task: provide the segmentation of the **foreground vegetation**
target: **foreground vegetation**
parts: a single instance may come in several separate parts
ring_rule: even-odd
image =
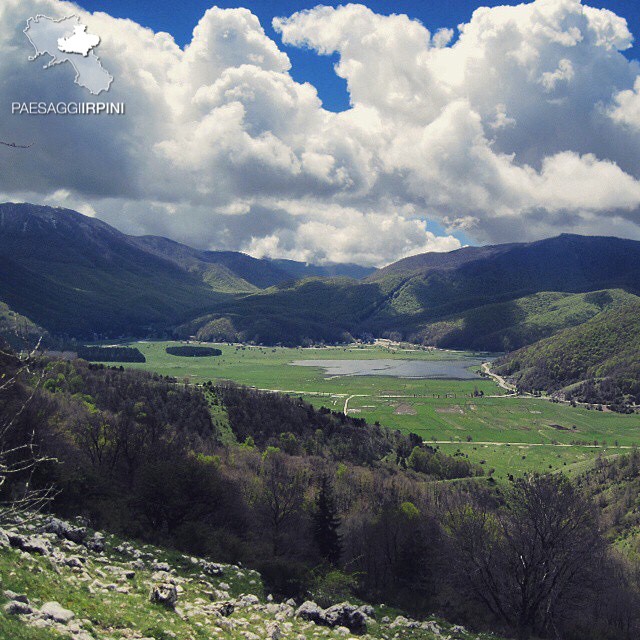
[[[251,638],[287,639],[340,638],[350,635],[348,628],[338,625],[334,627],[318,625],[298,614],[300,602],[275,602],[265,591],[260,574],[237,565],[213,564],[206,560],[146,544],[132,542],[109,535],[101,537],[100,549],[92,548],[93,534],[75,524],[49,518],[31,516],[28,520],[5,523],[7,533],[30,540],[35,531],[41,552],[26,553],[16,548],[0,545],[0,572],[4,594],[0,599],[5,611],[0,616],[0,637],[9,640],[49,640],[66,637],[82,640],[112,640],[116,638],[142,638],[196,640]],[[419,622],[408,619],[392,608],[378,606],[363,608],[368,614],[365,635],[358,629],[358,636],[367,639],[395,637],[411,640],[436,640],[444,635],[460,640],[489,640],[497,637],[490,634],[478,635],[434,617]],[[178,594],[175,605],[150,602],[150,593],[160,584],[174,585]],[[75,614],[67,624],[39,614],[39,609],[57,611],[43,604],[53,602],[59,604],[58,619]],[[77,542],[70,541],[64,534],[73,536]],[[363,604],[354,599],[354,608]],[[16,609],[24,613],[7,613]]]
[[[47,507],[68,518],[81,514],[95,526],[120,536],[235,565],[244,564],[260,572],[266,590],[278,601],[312,599],[323,608],[342,601],[383,603],[421,619],[435,613],[475,631],[487,630],[524,639],[534,636],[574,640],[633,639],[640,633],[640,602],[634,559],[620,556],[602,534],[604,521],[587,495],[562,474],[529,476],[498,484],[464,458],[445,455],[415,435],[391,431],[337,411],[316,409],[301,400],[226,384],[186,385],[173,378],[75,361],[31,359],[26,363],[6,352],[1,354],[6,383],[0,391],[0,415],[4,426],[0,461],[15,462],[16,474],[1,476],[0,499],[8,503],[52,484],[58,493]],[[130,630],[139,622],[123,620],[126,592],[105,586],[87,603],[84,581],[62,606],[88,607],[94,627],[80,629],[104,638],[124,624]],[[389,625],[381,619],[379,633],[371,626],[373,637],[426,637],[411,633],[433,632],[432,626]],[[131,603],[143,604],[142,595],[150,586],[141,564],[141,586]],[[259,630],[266,621],[257,607],[240,629],[254,623]],[[204,623],[192,637],[206,637],[211,628],[194,608],[195,623]],[[30,590],[33,598],[50,598],[44,583]],[[280,637],[310,632],[293,625],[280,631]],[[40,461],[36,466],[22,464],[20,456],[31,457],[36,450]],[[25,571],[20,579],[14,571],[17,589],[21,579],[36,580],[38,571]],[[190,582],[178,583],[190,599]],[[28,551],[34,544],[9,541]],[[206,606],[195,594],[194,607]],[[130,614],[140,620],[142,609]]]

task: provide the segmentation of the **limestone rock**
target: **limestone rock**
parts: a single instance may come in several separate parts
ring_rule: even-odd
[[[21,602],[28,605],[29,601],[25,594],[19,594],[10,590],[3,590],[3,594],[8,600],[12,601]]]
[[[75,527],[64,521],[52,517],[47,520],[43,528],[44,531],[56,534],[59,538],[69,540],[77,544],[82,544],[86,538],[87,534],[86,528],[82,527]]]
[[[208,575],[216,577],[224,575],[224,569],[222,565],[210,562],[204,561],[203,560],[202,565],[203,571]]]
[[[295,615],[303,619],[320,625],[323,618],[323,609],[314,602],[312,601],[305,601],[297,610]]]
[[[20,601],[13,600],[8,603],[4,605],[4,610],[7,614],[14,615],[24,615],[31,614],[33,610],[30,605]]]
[[[105,548],[105,536],[99,532],[95,532],[92,538],[88,539],[85,543],[88,549],[96,553],[102,553]]]
[[[44,603],[40,609],[40,613],[46,618],[54,620],[54,621],[62,624],[66,624],[75,617],[75,614],[71,611],[64,608],[58,603],[54,601]]]
[[[174,610],[178,599],[178,593],[175,585],[170,583],[156,583],[151,589],[150,598],[150,602],[160,604]]]
[[[266,626],[266,635],[269,640],[281,640],[282,636],[282,632],[280,626],[277,622],[269,622]]]

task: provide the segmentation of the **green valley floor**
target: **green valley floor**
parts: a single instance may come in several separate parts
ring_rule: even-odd
[[[478,362],[491,356],[485,355],[417,347],[404,348],[391,343],[337,347],[291,349],[222,344],[222,356],[198,358],[174,356],[166,353],[165,348],[180,342],[132,342],[146,356],[146,363],[124,365],[128,367],[151,370],[194,385],[208,381],[231,380],[248,386],[300,396],[318,408],[322,406],[405,432],[413,432],[447,453],[467,457],[500,478],[532,471],[562,470],[570,474],[580,470],[599,455],[611,456],[627,451],[640,444],[640,414],[625,415],[553,402],[546,398],[513,397],[487,376],[464,380],[412,379],[383,376],[330,376],[320,367],[292,366],[292,362],[302,360],[405,360],[474,362],[468,369],[480,372]]]

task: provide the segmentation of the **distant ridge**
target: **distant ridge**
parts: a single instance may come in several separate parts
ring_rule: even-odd
[[[504,252],[517,245],[510,244],[492,245],[479,247],[471,246],[444,253],[440,252],[430,252],[407,257],[380,269],[369,277],[370,281],[381,280],[391,275],[405,275],[421,273],[425,273],[431,270],[439,270],[454,269],[470,262],[485,258],[489,258]]]
[[[184,268],[206,272],[210,265],[218,265],[227,269],[237,277],[255,288],[263,289],[289,281],[312,276],[322,277],[343,276],[359,279],[369,276],[377,270],[350,264],[340,264],[321,266],[288,260],[263,258],[259,259],[240,252],[228,251],[206,251],[195,249],[163,237],[153,236],[130,237],[130,240],[141,248],[173,262]]]
[[[54,333],[88,337],[95,336],[141,335],[151,331],[162,331],[216,307],[222,302],[311,275],[369,275],[373,269],[349,265],[316,266],[285,260],[257,259],[239,252],[198,250],[166,238],[153,236],[134,237],[125,234],[96,218],[85,216],[73,210],[28,204],[0,203],[0,299],[12,309]]]
[[[503,350],[521,346],[588,319],[601,311],[598,305],[580,298],[579,294],[611,290],[611,300],[640,294],[640,242],[622,239],[565,234],[537,242],[466,248],[448,253],[431,253],[411,257],[379,270],[360,282],[333,280],[305,280],[221,305],[216,311],[184,326],[182,331],[208,339],[216,339],[218,328],[224,326],[224,335],[257,342],[295,344],[321,340],[332,342],[358,337],[385,337],[446,347]],[[574,299],[564,299],[569,294],[577,294]]]

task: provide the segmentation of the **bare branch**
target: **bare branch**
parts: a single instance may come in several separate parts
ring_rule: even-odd
[[[10,142],[0,141],[0,145],[1,145],[12,148],[21,149],[27,149],[33,146],[33,142],[27,145],[20,145],[16,143],[12,142]]]
[[[20,356],[4,350],[0,351],[0,356],[4,357],[3,369],[0,373],[0,397],[3,401],[0,411],[0,486],[3,490],[3,496],[0,500],[0,510],[4,517],[29,512],[37,512],[55,497],[56,493],[53,486],[33,487],[34,474],[41,465],[55,460],[39,454],[36,429],[34,425],[21,424],[21,420],[29,420],[29,416],[26,412],[38,394],[44,375],[44,370],[40,370],[40,375],[33,376],[32,367],[42,340],[38,340],[36,346],[25,350]]]

